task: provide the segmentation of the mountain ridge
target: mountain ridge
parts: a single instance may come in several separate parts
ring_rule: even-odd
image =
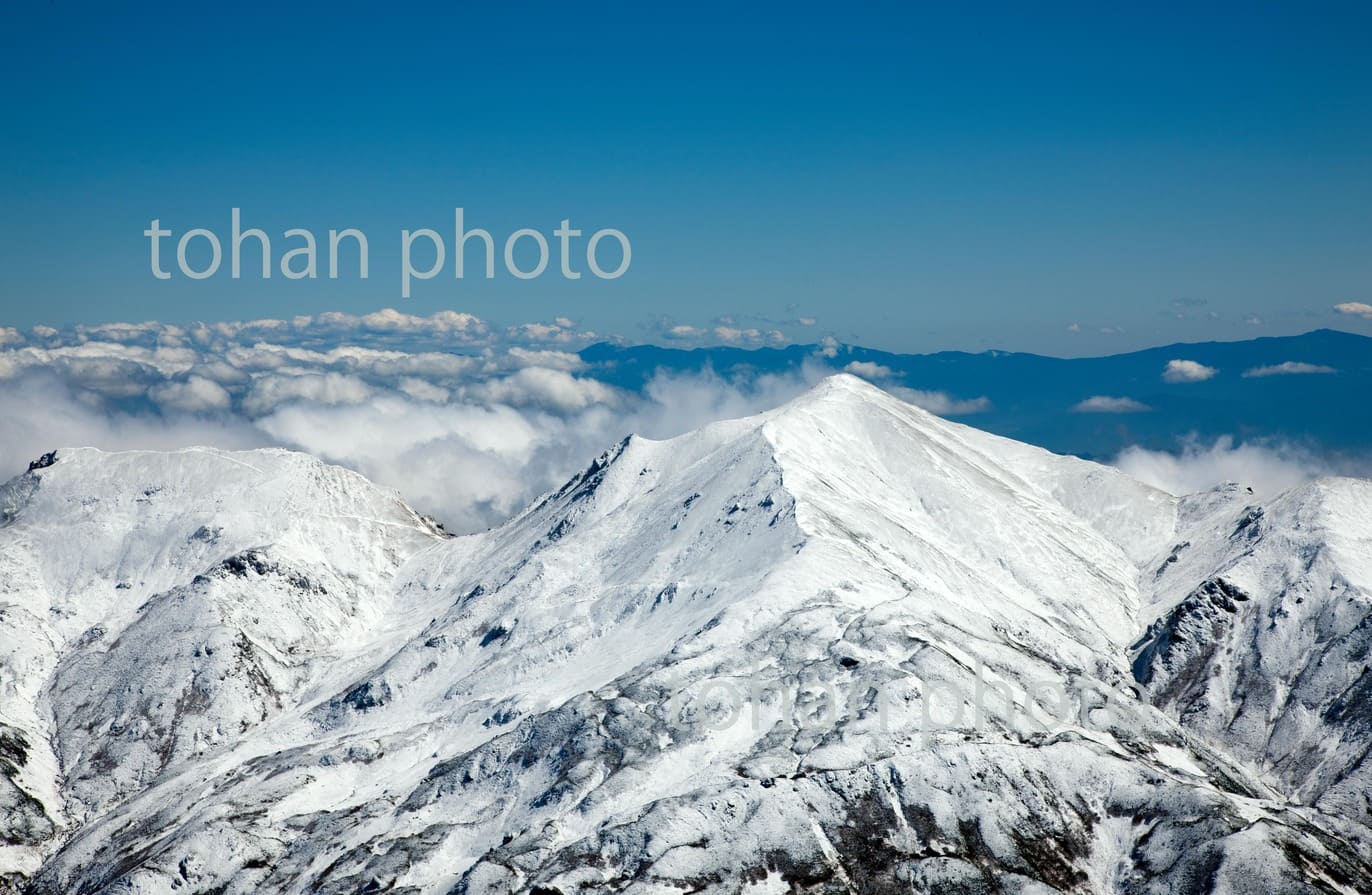
[[[0,849],[13,886],[27,892],[364,891],[424,892],[609,891],[982,891],[1108,891],[1351,890],[1372,879],[1366,821],[1329,814],[1255,759],[1259,752],[1152,693],[1136,672],[1150,606],[1160,619],[1241,562],[1276,563],[1288,537],[1327,543],[1275,501],[1233,541],[1235,526],[1254,512],[1241,488],[1179,500],[1117,472],[950,423],[844,375],[776,410],[660,442],[631,436],[497,530],[446,539],[387,492],[297,459],[304,487],[264,477],[221,480],[221,459],[204,452],[216,475],[182,473],[187,484],[250,508],[229,514],[217,552],[201,546],[173,572],[165,550],[134,552],[167,577],[111,593],[141,604],[122,630],[84,642],[81,614],[63,621],[62,672],[31,682],[34,747],[49,699],[62,734],[52,749],[53,781],[41,800],[70,831]],[[0,532],[8,604],[42,598],[8,573],[21,549],[44,550],[34,513],[105,531],[90,490],[138,531],[159,524],[158,545],[192,538],[207,517],[194,507],[157,508],[177,494],[177,461],[146,453],[152,470],[131,470],[128,457],[58,451],[55,463],[10,482],[36,481],[29,501]],[[1372,523],[1336,501],[1329,517],[1354,540],[1325,549],[1347,583],[1349,631],[1372,583],[1350,564]],[[1358,691],[1330,675],[1301,685],[1323,705],[1366,706]],[[1336,709],[1315,743],[1361,743],[1356,710]],[[151,656],[168,671],[131,700],[97,684],[146,674]],[[77,466],[110,462],[122,471],[73,488],[60,483]],[[1154,636],[1155,681],[1189,658]],[[356,636],[317,626],[319,607],[334,605]],[[125,782],[79,770],[93,747]],[[26,657],[0,640],[0,671]],[[1254,604],[1291,588],[1250,584]],[[202,650],[237,656],[242,641],[252,661],[223,663]],[[356,617],[355,597],[390,608]],[[140,645],[121,666],[111,641]],[[137,757],[170,741],[161,765]],[[1294,658],[1282,682],[1307,669]]]

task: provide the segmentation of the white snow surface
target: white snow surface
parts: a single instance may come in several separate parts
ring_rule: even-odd
[[[834,376],[781,409],[660,442],[630,437],[498,530],[454,539],[360,476],[287,451],[110,453],[68,448],[0,490],[0,893],[421,893],[1372,892],[1372,813],[1365,759],[1372,747],[1372,481],[1322,479],[1259,505],[1240,484],[1178,499],[1105,468],[940,420],[850,376]]]

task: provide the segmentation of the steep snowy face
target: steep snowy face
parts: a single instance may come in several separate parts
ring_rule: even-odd
[[[1180,541],[1143,576],[1150,593],[1147,632],[1136,646],[1135,674],[1153,702],[1175,713],[1183,723],[1265,774],[1295,801],[1318,806],[1330,813],[1372,823],[1372,771],[1365,762],[1372,743],[1372,481],[1328,478],[1296,489],[1266,504],[1249,503],[1253,495],[1231,488],[1190,500]]]
[[[33,716],[53,718],[51,765],[79,769],[49,800],[75,818],[48,840],[29,892],[561,893],[586,892],[1352,892],[1372,886],[1363,825],[1286,802],[1284,786],[1208,729],[1193,733],[1169,701],[1139,699],[1140,632],[1167,612],[1151,558],[1226,514],[1227,500],[1179,501],[1103,468],[1006,441],[932,417],[850,377],[837,377],[780,410],[658,443],[631,437],[497,531],[439,540],[399,504],[384,512],[371,486],[329,469],[365,506],[341,513],[303,502],[273,530],[155,581],[129,608],[112,597],[99,617],[150,620],[146,635],[80,641],[95,619],[71,624],[41,676]],[[34,502],[49,484],[13,482],[14,529],[40,524]],[[256,478],[234,488],[253,506],[278,507]],[[1162,575],[1212,575],[1179,556]],[[123,744],[94,770],[79,770],[108,741]],[[190,649],[215,648],[200,665],[163,646]],[[159,674],[156,664],[193,670],[206,685],[188,688],[187,672]],[[240,633],[257,663],[236,660]],[[1329,549],[1357,555],[1358,540]]]
[[[1112,654],[1131,637],[1137,604],[1135,569],[1123,550],[993,451],[994,446],[969,429],[950,424],[850,377],[835,377],[773,416],[763,427],[790,489],[799,496],[798,522],[826,548],[843,552],[845,566],[886,570],[901,590],[911,591],[920,604],[939,605],[948,615],[965,619],[985,615],[1059,632],[1092,654]],[[1066,478],[1060,470],[1054,485]]]
[[[402,559],[438,536],[397,498],[353,474],[286,451],[106,454],[88,449],[58,451],[52,464],[34,469],[0,489],[0,736],[12,744],[9,774],[0,778],[0,797],[19,818],[1,831],[0,861],[29,868],[60,831],[98,816],[124,797],[154,782],[166,768],[235,741],[256,724],[285,706],[284,699],[309,679],[318,661],[364,647],[371,630],[394,612],[389,580]]]

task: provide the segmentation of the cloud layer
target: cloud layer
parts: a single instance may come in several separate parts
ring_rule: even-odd
[[[1115,460],[1115,465],[1131,476],[1176,495],[1193,493],[1231,482],[1252,488],[1258,497],[1271,497],[1285,490],[1322,476],[1367,472],[1353,468],[1350,464],[1337,464],[1301,448],[1287,444],[1238,444],[1230,437],[1224,437],[1208,444],[1188,442],[1179,453],[1147,450],[1139,447],[1126,448]]]
[[[349,467],[401,492],[411,503],[460,533],[495,525],[574,473],[589,459],[630,432],[663,439],[722,418],[738,417],[775,407],[839,369],[867,378],[898,397],[941,415],[960,416],[993,411],[991,399],[920,389],[901,372],[881,363],[849,360],[848,348],[825,336],[803,365],[785,374],[758,372],[745,364],[722,374],[708,368],[655,375],[639,390],[622,389],[599,378],[574,350],[596,337],[566,318],[499,328],[471,315],[448,311],[424,318],[387,310],[360,316],[335,313],[296,318],[177,326],[153,322],[0,332],[0,480],[23,470],[30,459],[59,446],[170,449],[200,444],[231,448],[288,446]],[[1173,491],[1196,490],[1226,479],[1253,480],[1272,488],[1326,473],[1331,467],[1300,451],[1222,442],[1173,454],[1126,450],[1117,461],[1126,471]],[[1139,413],[1151,408],[1134,398],[1096,394],[1069,408],[1076,413]],[[1169,382],[1202,382],[1218,372],[1198,362],[1177,358],[1161,374]],[[1248,377],[1334,372],[1318,365],[1292,362],[1248,370]]]
[[[822,356],[789,376],[741,374],[726,378],[706,370],[687,375],[658,375],[641,392],[621,389],[595,378],[574,350],[596,337],[565,318],[498,330],[473,315],[445,312],[424,318],[387,310],[361,316],[333,313],[309,317],[181,326],[154,323],[84,326],[62,331],[40,327],[25,333],[0,331],[0,479],[22,471],[30,459],[58,446],[91,445],[107,449],[169,449],[201,444],[232,448],[278,445],[298,449],[349,467],[400,491],[412,504],[460,532],[498,524],[541,493],[562,483],[591,457],[631,432],[662,439],[724,417],[745,415],[778,405],[836,370]]]

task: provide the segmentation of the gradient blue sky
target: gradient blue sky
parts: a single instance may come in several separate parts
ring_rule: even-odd
[[[892,351],[998,347],[1064,354],[1108,353],[1160,342],[1298,332],[1326,325],[1372,333],[1372,322],[1332,312],[1336,302],[1372,302],[1372,15],[1365,4],[1197,5],[993,4],[959,10],[912,6],[657,7],[610,5],[268,8],[139,5],[121,10],[56,1],[10,5],[0,29],[0,110],[7,134],[0,144],[0,326],[138,320],[242,319],[392,306],[418,315],[453,307],[505,324],[567,315],[598,331],[659,343],[664,321],[702,326],[723,315],[810,342],[823,334]],[[564,216],[585,230],[617,226],[633,240],[633,266],[622,279],[432,279],[399,298],[399,230],[429,226],[447,232],[455,205],[499,236],[526,225],[549,233]],[[143,231],[154,216],[176,232],[205,226],[226,237],[232,205],[274,236],[289,228],[361,227],[372,238],[371,278],[303,281],[216,278],[153,280]]]

